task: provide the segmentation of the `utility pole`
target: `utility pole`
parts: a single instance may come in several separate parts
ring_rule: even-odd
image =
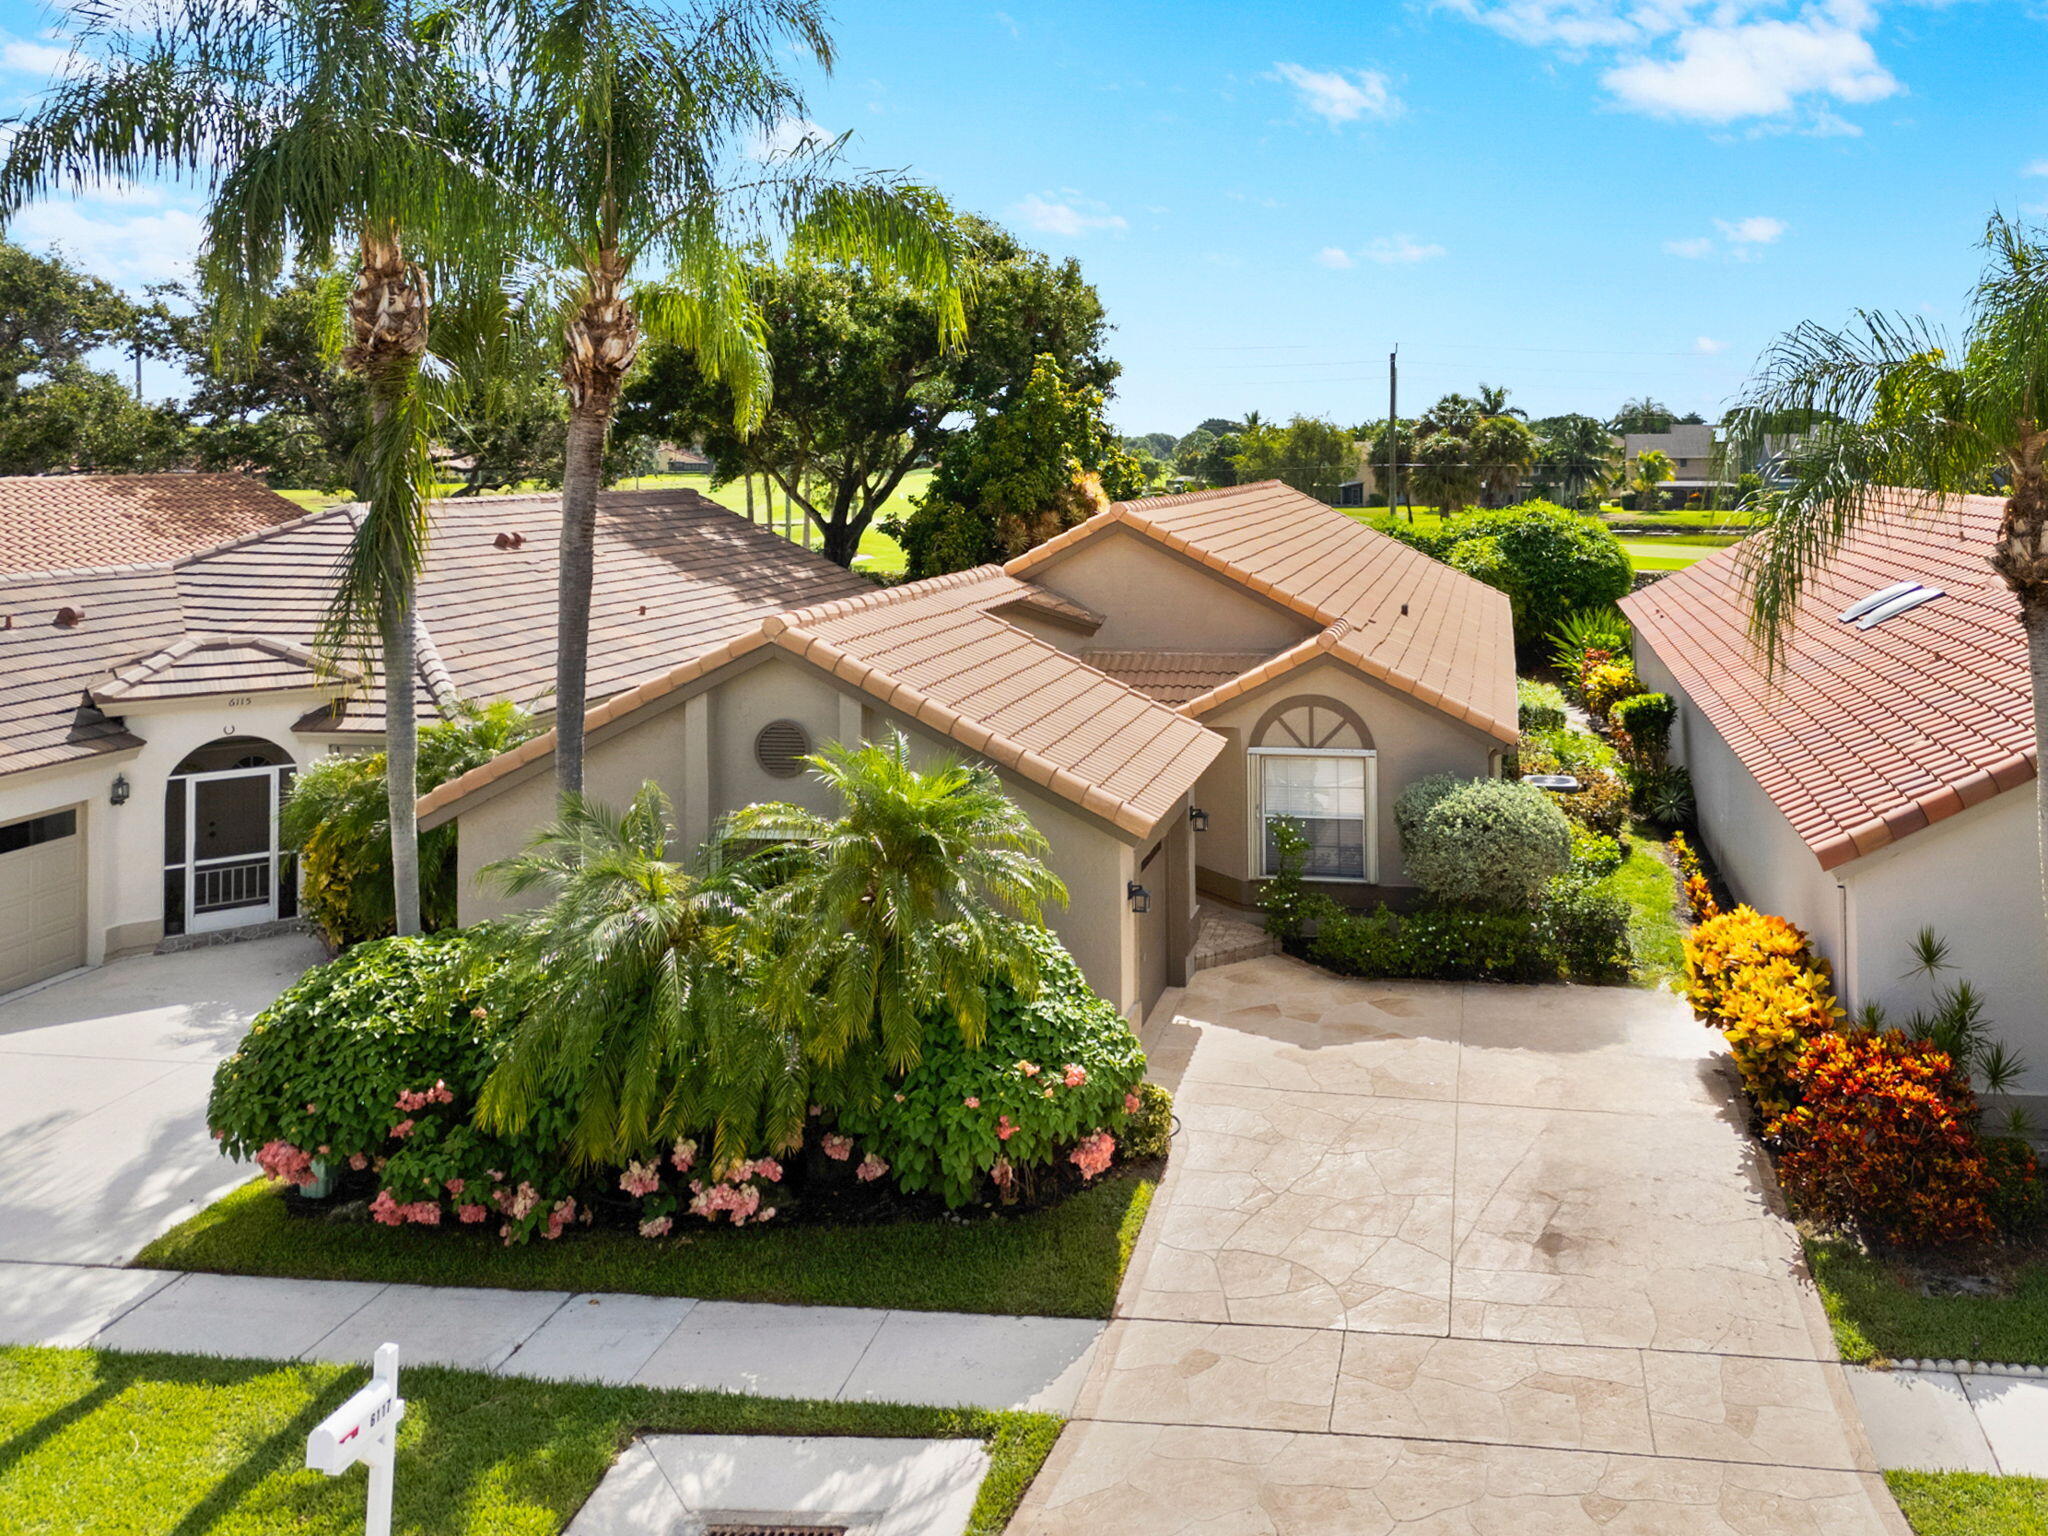
[[[1389,355],[1388,455],[1387,504],[1390,517],[1395,515],[1398,492],[1398,431],[1397,398],[1398,382],[1397,373],[1398,343]]]
[[[134,341],[133,353],[135,385],[135,395],[137,402],[141,402],[143,393],[142,376],[142,344],[139,334]]]

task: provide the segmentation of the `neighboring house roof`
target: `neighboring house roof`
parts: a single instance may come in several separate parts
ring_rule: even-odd
[[[1174,710],[1004,620],[995,611],[1031,595],[1031,587],[992,565],[779,614],[590,711],[585,726],[594,731],[753,651],[772,646],[801,657],[921,724],[1137,836],[1153,830],[1223,749],[1222,738]],[[491,783],[553,755],[551,731],[433,791],[419,803],[424,826],[446,821],[460,803]]]
[[[233,690],[277,689],[317,681],[292,660],[310,657],[354,523],[352,509],[335,507],[160,565],[0,578],[0,774],[139,744],[113,717],[125,701]],[[800,604],[872,590],[866,581],[685,489],[603,495],[598,512],[589,693],[599,699],[642,680],[650,670]],[[544,712],[553,686],[558,497],[461,498],[437,504],[428,562],[418,587],[420,717],[446,713],[460,699],[509,699]],[[323,706],[300,723],[308,730],[378,734],[384,726],[381,678],[372,659],[349,658],[366,678],[338,713]],[[64,606],[84,614],[73,627],[54,622]],[[257,648],[234,642],[262,636]]]
[[[1308,646],[1281,653],[1291,667],[1326,653],[1506,743],[1518,740],[1511,606],[1506,595],[1275,480],[1120,503],[1014,559],[1004,568],[1014,576],[1029,576],[1082,542],[1123,527],[1148,537],[1301,615],[1323,631]],[[1196,716],[1245,690],[1226,683],[1187,703]]]
[[[1715,452],[1715,428],[1708,424],[1680,424],[1663,433],[1629,433],[1622,436],[1624,458],[1632,460],[1645,451],[1661,451],[1673,460],[1710,458]]]
[[[0,477],[0,576],[169,562],[237,537],[301,517],[303,509],[246,475],[220,473],[169,473]]]
[[[2035,777],[2036,759],[2025,639],[2015,599],[1987,563],[2004,503],[1989,497],[1957,498],[1937,513],[1924,493],[1886,491],[1880,516],[1846,541],[1803,592],[1786,656],[1773,674],[1750,644],[1741,545],[1717,553],[1622,600],[1621,606],[1665,666],[1827,870],[1869,853]],[[1943,595],[1863,629],[1837,616],[1860,600],[1907,580],[1940,589]]]

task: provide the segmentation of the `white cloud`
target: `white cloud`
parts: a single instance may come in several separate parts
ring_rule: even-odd
[[[1717,125],[1748,121],[1831,134],[1860,131],[1830,108],[1879,101],[1904,89],[1878,57],[1871,39],[1879,15],[1871,0],[1627,0],[1444,0],[1450,9],[1526,45],[1553,50],[1573,59],[1596,57],[1604,64],[1601,81],[1619,106],[1653,116]]]
[[[184,209],[101,217],[72,202],[43,202],[27,205],[12,219],[8,234],[17,243],[35,250],[57,245],[87,269],[118,283],[132,285],[186,279],[203,232],[200,219]]]
[[[1013,207],[1012,214],[1035,231],[1072,238],[1097,230],[1123,231],[1129,227],[1124,217],[1109,210],[1105,204],[1081,196],[1069,188],[1055,194],[1032,194]]]
[[[1717,219],[1713,221],[1724,239],[1733,245],[1774,244],[1785,232],[1787,227],[1782,220],[1765,216],[1750,216],[1734,221]]]
[[[75,73],[82,67],[82,62],[69,47],[58,44],[30,41],[17,38],[0,38],[0,70],[46,78]]]
[[[1695,339],[1694,350],[1703,355],[1713,355],[1718,354],[1726,350],[1727,342],[1702,335]]]
[[[1666,253],[1692,260],[1704,259],[1712,254],[1715,248],[1711,238],[1702,236],[1664,241],[1663,248]]]
[[[2021,174],[2030,177],[2048,177],[2048,158],[2042,158],[2031,162],[2023,168]]]
[[[765,163],[781,160],[827,147],[833,143],[835,136],[816,123],[806,118],[787,116],[780,119],[771,130],[756,133],[746,150],[751,159]]]
[[[1331,246],[1322,249],[1315,258],[1319,265],[1325,268],[1338,270],[1350,268],[1355,264],[1350,254],[1341,247]]]
[[[1399,116],[1403,109],[1403,102],[1393,93],[1388,77],[1378,71],[1354,69],[1314,70],[1296,63],[1275,63],[1271,76],[1294,88],[1303,106],[1335,127],[1365,118],[1384,121]]]
[[[1411,235],[1400,234],[1393,236],[1375,238],[1358,253],[1362,258],[1384,265],[1406,265],[1436,259],[1446,254],[1444,246],[1438,244],[1417,242]]]

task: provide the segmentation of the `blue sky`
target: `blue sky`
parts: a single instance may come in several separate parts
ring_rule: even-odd
[[[1126,431],[1185,431],[1205,415],[1320,413],[1349,424],[1385,412],[1385,352],[1401,345],[1404,409],[1482,380],[1507,386],[1531,412],[1608,411],[1640,392],[1713,415],[1774,333],[1804,318],[1838,321],[1855,305],[1909,309],[1951,325],[1961,319],[1984,218],[1994,206],[2048,217],[2048,12],[2039,3],[1692,0],[1439,0],[1435,4],[969,3],[870,0],[838,6],[839,68],[812,86],[810,117],[868,166],[904,168],[1053,252],[1077,256],[1106,299],[1125,371],[1111,414]],[[184,194],[144,187],[111,199],[27,210],[15,237],[51,241],[127,283],[175,275],[196,229]],[[0,0],[0,112],[24,100],[56,60],[40,3]]]

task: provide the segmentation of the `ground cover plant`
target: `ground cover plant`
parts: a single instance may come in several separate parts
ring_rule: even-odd
[[[0,1500],[9,1530],[123,1536],[204,1530],[214,1536],[352,1536],[364,1528],[363,1475],[331,1478],[304,1467],[308,1431],[366,1379],[362,1367],[63,1350],[0,1348]],[[967,1529],[975,1536],[993,1536],[1005,1527],[1056,1438],[1060,1421],[1048,1415],[746,1397],[704,1392],[542,1382],[421,1366],[403,1372],[407,1413],[397,1432],[395,1526],[418,1536],[547,1536],[564,1528],[632,1437],[641,1432],[963,1438],[982,1441],[992,1458]]]

